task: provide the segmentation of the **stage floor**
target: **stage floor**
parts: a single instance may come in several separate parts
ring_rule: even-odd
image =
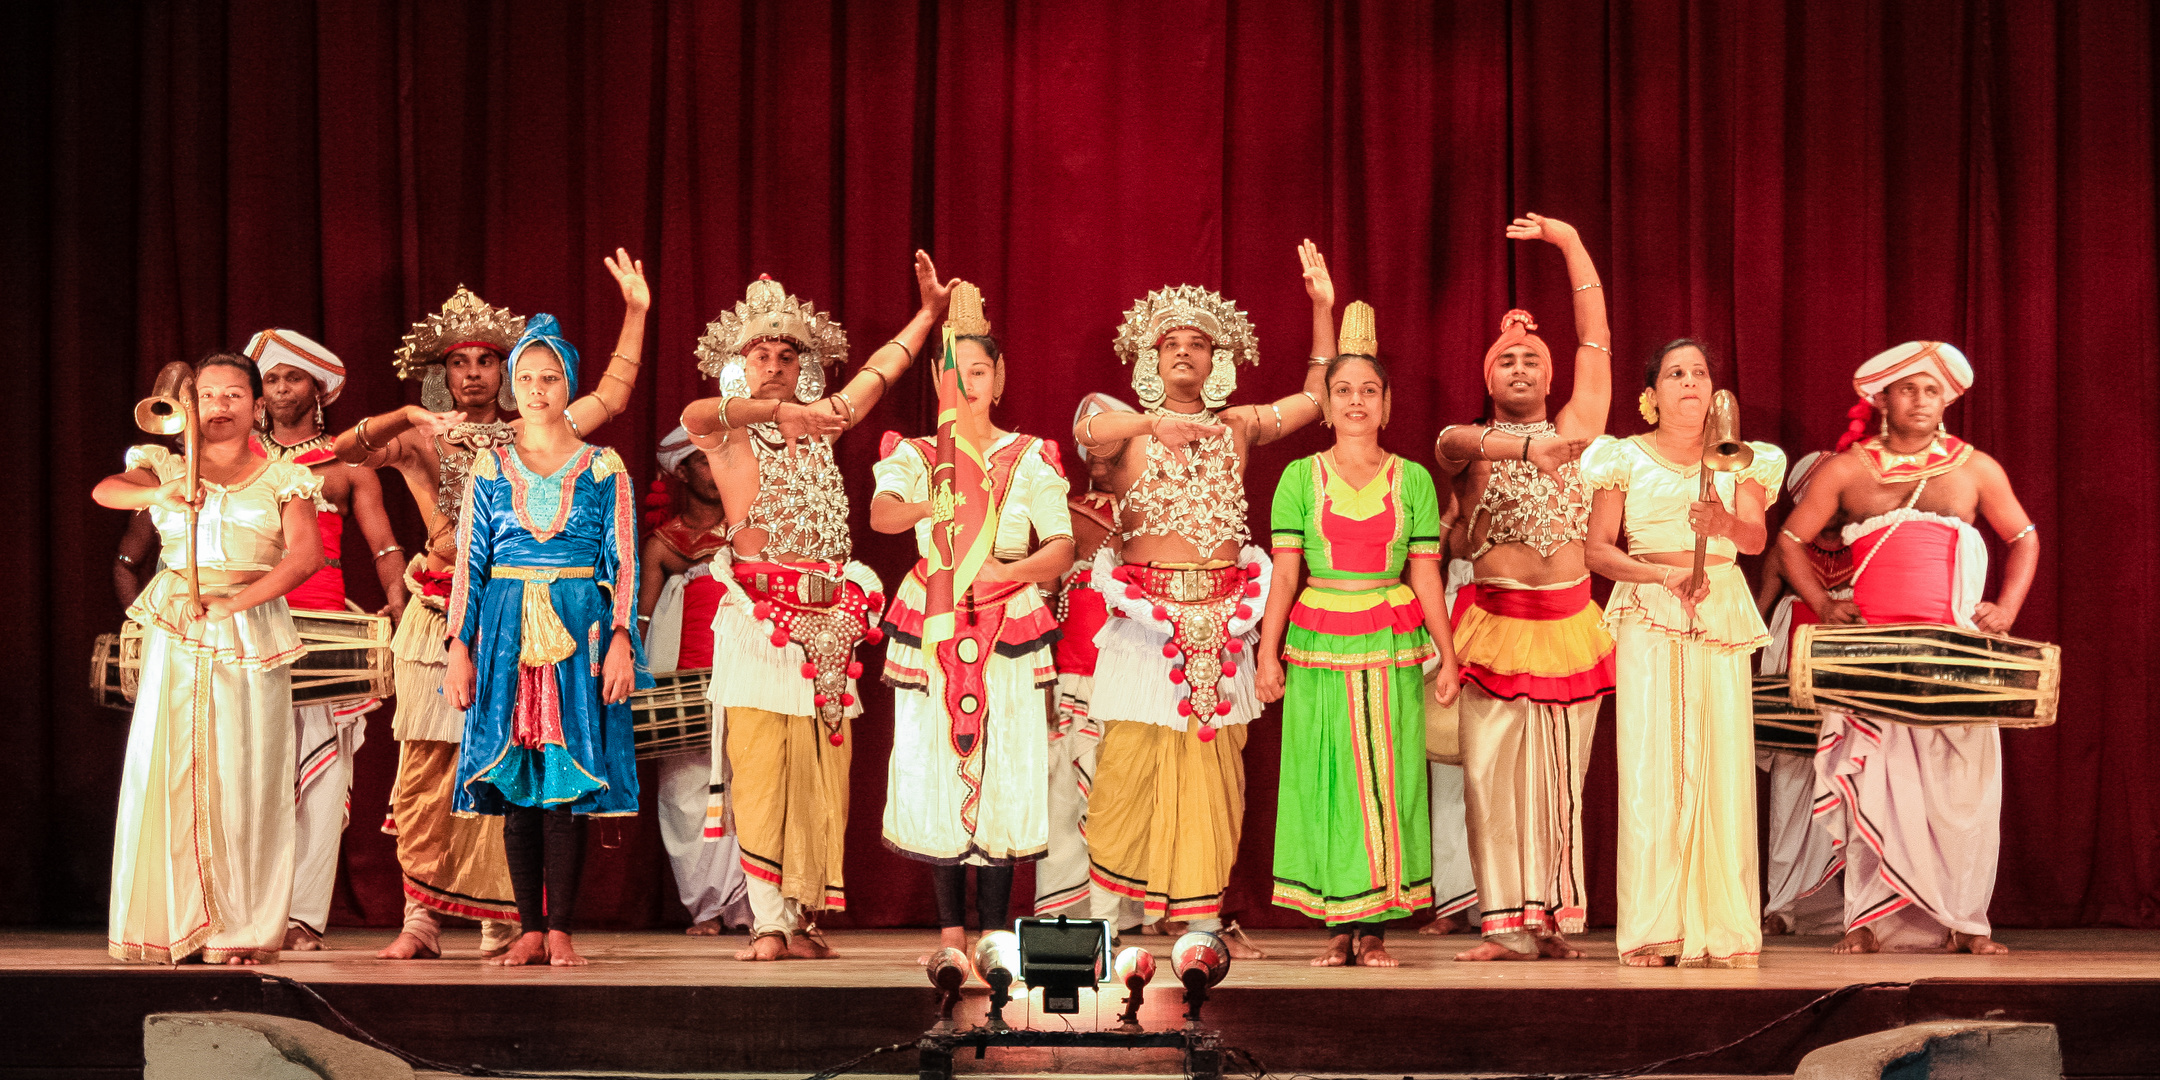
[[[1841,987],[1873,983],[1787,1021],[1741,1047],[1685,1066],[1690,1073],[1788,1073],[1809,1048],[1926,1018],[2018,1018],[2059,1024],[2069,1076],[2143,1076],[2160,1068],[2160,931],[2003,931],[2007,957],[1895,953],[1833,957],[1830,938],[1771,938],[1755,970],[1633,969],[1617,965],[1610,933],[1583,935],[1584,961],[1468,964],[1450,959],[1476,938],[1391,934],[1400,969],[1314,969],[1305,962],[1322,944],[1318,932],[1254,932],[1271,959],[1237,962],[1206,1008],[1205,1024],[1276,1072],[1389,1075],[1621,1069],[1723,1044]],[[935,941],[928,931],[845,931],[832,936],[840,959],[752,964],[732,960],[744,937],[691,938],[676,932],[579,934],[587,968],[494,968],[469,949],[432,962],[375,961],[389,931],[333,929],[330,949],[251,969],[119,964],[106,957],[99,933],[0,932],[0,996],[31,1005],[0,1014],[0,1044],[21,1047],[68,1034],[32,1071],[119,1076],[139,1067],[139,1022],[145,1012],[224,1008],[281,1013],[339,1026],[308,994],[262,975],[298,980],[384,1040],[434,1059],[503,1068],[808,1073],[879,1045],[912,1039],[935,1019],[935,995],[915,960]],[[1173,1071],[1174,1058],[1101,1060],[1101,1053],[1000,1051],[963,1067],[1009,1071]],[[1013,1026],[1095,1028],[1113,1023],[1122,989],[1083,996],[1081,1014],[1061,1019],[1014,1003],[1005,1014]],[[1142,1016],[1150,1031],[1180,1026],[1183,996],[1167,971],[1168,937],[1136,937],[1163,961]],[[869,1072],[913,1072],[913,1054],[898,1052],[867,1064]],[[988,990],[971,984],[961,1010],[964,1022],[982,1019]],[[451,945],[477,943],[468,929],[447,935]]]

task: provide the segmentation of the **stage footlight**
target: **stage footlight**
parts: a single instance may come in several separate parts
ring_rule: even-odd
[[[973,953],[975,971],[992,990],[991,1006],[986,1026],[995,1029],[1003,1029],[1002,1009],[1011,999],[1011,989],[1020,966],[1019,938],[1010,930],[998,930],[986,933],[979,939]]]
[[[1044,1010],[1051,1014],[1071,1014],[1079,1012],[1079,990],[1097,986],[1107,974],[1111,935],[1111,925],[1104,920],[1059,918],[1024,918],[1016,921],[1022,978],[1028,987],[1044,989]]]
[[[931,982],[940,992],[940,1027],[950,1028],[953,1024],[953,1012],[959,1000],[961,988],[971,973],[969,958],[961,949],[945,946],[932,955],[926,969]]]
[[[1113,980],[1125,986],[1128,992],[1124,1011],[1118,1018],[1119,1030],[1139,1031],[1138,1014],[1144,1000],[1144,987],[1154,974],[1156,965],[1153,955],[1142,947],[1128,947],[1117,953],[1112,966]]]
[[[1186,1015],[1188,1022],[1196,1025],[1210,989],[1221,982],[1229,970],[1230,958],[1225,944],[1217,934],[1206,931],[1191,931],[1180,937],[1172,949],[1172,966],[1185,989],[1188,1008]]]

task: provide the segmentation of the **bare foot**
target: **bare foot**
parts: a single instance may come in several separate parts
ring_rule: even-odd
[[[238,953],[225,958],[221,963],[227,966],[257,966],[262,962],[254,953]]]
[[[787,958],[786,935],[779,933],[768,933],[754,937],[749,946],[737,952],[734,957],[739,961],[752,961],[761,962],[781,960]]]
[[[1867,927],[1858,927],[1847,932],[1832,948],[1833,954],[1871,954],[1879,951],[1879,945],[1871,929]]]
[[[720,920],[718,918],[698,921],[685,929],[684,933],[689,936],[719,936],[722,929]]]
[[[1250,940],[1236,921],[1232,920],[1217,933],[1224,942],[1228,953],[1232,959],[1247,960],[1267,959],[1269,955]]]
[[[521,933],[520,937],[500,957],[490,962],[504,967],[546,964],[549,962],[548,935],[535,931]]]
[[[2010,949],[1986,935],[1970,935],[1952,931],[1948,951],[1969,953],[1975,955],[1999,955],[2009,953]]]
[[[395,940],[376,953],[376,959],[393,960],[436,959],[441,956],[437,949],[428,945],[420,938],[409,932],[401,932]]]
[[[1530,961],[1538,959],[1539,954],[1535,952],[1519,952],[1507,948],[1492,940],[1485,940],[1478,945],[1456,955],[1455,960],[1459,962],[1510,961]]]
[[[1762,933],[1766,936],[1787,936],[1794,933],[1794,929],[1785,916],[1776,912],[1765,915],[1762,924]]]
[[[551,930],[546,933],[546,948],[549,964],[553,966],[586,966],[589,962],[576,952],[570,933]]]
[[[319,951],[323,949],[321,938],[305,927],[298,925],[289,925],[281,947],[281,951]]]
[[[1173,937],[1182,936],[1186,931],[1186,924],[1181,922],[1172,922],[1163,920],[1144,924],[1142,930],[1143,934]]]
[[[1572,947],[1562,936],[1556,933],[1548,937],[1540,938],[1538,944],[1538,953],[1542,958],[1569,960],[1582,958],[1586,955],[1581,951]]]
[[[1398,967],[1400,963],[1387,952],[1383,938],[1368,935],[1359,939],[1356,951],[1356,962],[1358,966],[1387,968]]]
[[[1350,933],[1336,933],[1331,935],[1327,946],[1323,952],[1309,961],[1310,966],[1319,967],[1334,967],[1343,966],[1348,963],[1352,945]]]
[[[1437,935],[1441,936],[1462,934],[1472,932],[1473,928],[1468,919],[1459,913],[1439,917],[1418,930],[1420,935]]]
[[[796,959],[816,960],[838,958],[839,954],[826,941],[822,933],[813,926],[808,926],[788,936],[786,948],[789,956]]]
[[[949,948],[956,949],[966,952],[967,948],[964,927],[942,927],[940,931],[940,939],[938,950]],[[918,965],[928,967],[936,950],[918,957]]]
[[[1673,966],[1675,962],[1675,957],[1650,954],[1634,954],[1621,956],[1621,962],[1624,966],[1647,968]]]

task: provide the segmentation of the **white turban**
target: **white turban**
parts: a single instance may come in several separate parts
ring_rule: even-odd
[[[696,450],[689,433],[685,427],[678,425],[660,441],[656,456],[660,469],[666,473],[674,473]]]
[[[1894,382],[1918,373],[1931,374],[1941,381],[1946,395],[1945,405],[1967,392],[1973,384],[1973,373],[1970,363],[1961,351],[1946,342],[1912,341],[1882,351],[1865,362],[1854,374],[1853,386],[1861,399],[1870,401]]]
[[[1091,393],[1083,398],[1076,412],[1073,422],[1076,427],[1090,415],[1108,411],[1131,413],[1138,411],[1130,405],[1110,395],[1099,393]],[[1086,462],[1089,457],[1089,450],[1087,446],[1078,443],[1076,438],[1076,446],[1082,462]]]
[[[346,381],[345,368],[335,354],[316,342],[291,330],[269,329],[254,334],[245,348],[245,356],[256,364],[259,372],[266,374],[278,364],[287,364],[307,372],[321,384],[320,403],[326,406],[334,402]]]
[[[1821,451],[1815,451],[1803,456],[1789,471],[1786,487],[1795,506],[1802,501],[1807,486],[1812,478],[1812,474],[1829,455]]]

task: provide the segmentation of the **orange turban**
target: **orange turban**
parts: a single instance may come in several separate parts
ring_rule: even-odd
[[[1502,320],[1499,337],[1484,356],[1483,372],[1488,388],[1495,367],[1501,354],[1518,345],[1527,344],[1540,356],[1550,361],[1551,353],[1543,340],[1532,333],[1537,327],[1532,315],[1524,310],[1514,309],[1507,312]]]

